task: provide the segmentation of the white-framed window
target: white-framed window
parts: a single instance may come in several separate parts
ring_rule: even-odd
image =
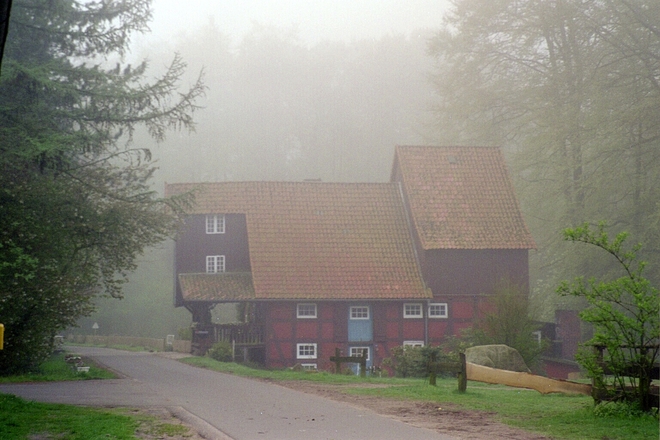
[[[404,318],[423,318],[422,307],[422,303],[405,303],[403,307],[403,314]]]
[[[542,341],[542,332],[539,330],[535,331],[534,331],[531,333],[532,339],[540,345]]]
[[[404,341],[403,344],[404,347],[408,347],[419,348],[424,347],[424,342],[422,341]]]
[[[316,363],[301,363],[300,365],[304,371],[315,371],[319,368],[318,367]]]
[[[313,303],[301,303],[297,305],[297,318],[306,319],[317,318],[317,305]]]
[[[363,353],[365,349],[367,352],[367,361],[370,360],[370,351],[369,347],[350,347],[350,357],[360,357],[364,354]]]
[[[350,319],[355,320],[367,320],[370,318],[369,313],[369,307],[367,306],[351,306],[350,309]]]
[[[206,234],[225,234],[225,215],[206,215]]]
[[[317,359],[317,343],[297,343],[297,359]]]
[[[431,318],[448,318],[448,308],[447,303],[430,303],[428,310],[428,316]]]
[[[206,256],[206,273],[219,273],[225,271],[225,255],[215,255],[213,256]]]

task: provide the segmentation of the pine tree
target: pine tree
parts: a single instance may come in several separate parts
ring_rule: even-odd
[[[146,61],[134,67],[123,62],[133,33],[146,31],[151,14],[149,0],[102,0],[86,2],[67,0],[15,0],[13,6],[0,79],[0,320],[5,326],[5,349],[0,352],[0,375],[34,368],[51,351],[53,335],[92,312],[92,298],[100,294],[121,297],[121,287],[143,249],[173,235],[187,200],[163,200],[149,186],[154,170],[149,149],[133,145],[133,131],[142,124],[156,140],[163,140],[168,129],[192,129],[195,101],[204,91],[201,75],[188,91],[180,93],[177,86],[186,64],[176,55],[164,75],[149,82]]]

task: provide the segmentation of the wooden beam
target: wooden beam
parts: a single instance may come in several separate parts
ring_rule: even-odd
[[[551,379],[546,377],[535,375],[528,373],[496,369],[471,363],[466,363],[467,379],[486,383],[497,384],[501,384],[521,388],[533,389],[543,394],[552,393],[559,393],[591,395],[592,390],[592,386],[588,384],[582,384],[568,381]]]

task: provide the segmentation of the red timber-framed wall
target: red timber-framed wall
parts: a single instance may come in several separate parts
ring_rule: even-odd
[[[426,338],[426,329],[440,340],[444,337],[448,324],[448,318],[404,318],[404,304],[411,303],[420,304],[426,316],[428,300],[364,301],[318,301],[302,300],[300,301],[276,301],[259,303],[259,314],[265,326],[265,346],[266,366],[274,368],[289,367],[296,364],[314,363],[321,370],[330,370],[335,366],[330,360],[338,347],[346,356],[350,346],[361,345],[372,347],[370,359],[374,366],[380,366],[385,358],[389,357],[391,349],[402,345],[406,342],[424,342]],[[372,314],[373,324],[373,339],[368,341],[350,342],[348,336],[348,317],[350,307],[355,305],[369,305]],[[317,354],[315,359],[298,359],[297,354],[297,344],[316,344]],[[317,310],[317,318],[297,318],[297,307],[299,303],[316,304]]]

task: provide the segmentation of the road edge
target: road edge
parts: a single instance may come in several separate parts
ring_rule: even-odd
[[[184,408],[179,406],[167,408],[173,416],[195,429],[199,435],[209,440],[235,440],[214,426],[197,416],[191,413]]]

